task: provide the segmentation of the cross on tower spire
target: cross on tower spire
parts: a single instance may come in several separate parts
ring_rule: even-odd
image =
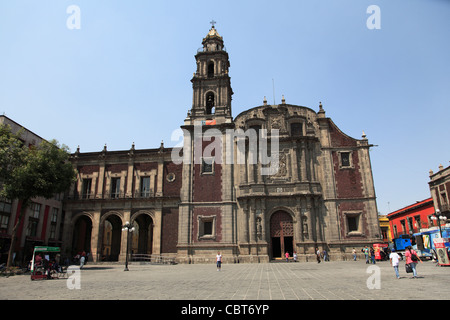
[[[216,21],[212,20],[213,21],[210,21],[211,26],[212,24],[212,28],[214,28],[214,26],[216,23]]]

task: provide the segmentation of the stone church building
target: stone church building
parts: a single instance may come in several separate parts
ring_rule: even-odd
[[[296,252],[300,261],[313,261],[316,248],[328,250],[331,260],[340,260],[350,257],[352,249],[370,245],[381,240],[369,151],[370,145],[365,136],[357,140],[343,133],[325,113],[321,104],[317,113],[312,108],[288,104],[283,99],[280,105],[268,105],[264,98],[263,105],[246,110],[233,118],[231,104],[233,92],[229,74],[230,61],[222,39],[213,25],[202,43],[204,47],[195,54],[196,69],[192,79],[193,95],[192,107],[181,125],[184,136],[182,147],[166,148],[162,142],[159,148],[136,150],[133,144],[129,150],[109,151],[106,147],[100,152],[81,153],[78,149],[71,157],[79,176],[65,199],[65,252],[72,254],[83,250],[89,252],[93,261],[125,261],[128,234],[130,251],[134,256],[145,255],[172,257],[179,263],[212,263],[218,250],[228,263],[269,261]],[[276,165],[277,170],[267,173],[268,164],[263,162],[264,150]],[[122,226],[128,221],[136,228],[132,233],[122,232]],[[241,135],[236,132],[257,133]]]

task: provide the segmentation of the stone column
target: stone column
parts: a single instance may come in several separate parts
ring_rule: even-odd
[[[93,212],[92,228],[91,237],[91,255],[94,262],[100,261],[99,260],[99,254],[101,254],[100,250],[99,249],[100,229],[100,219],[101,213],[97,211],[98,212]]]
[[[296,222],[294,230],[294,239],[296,243],[303,241],[302,229],[303,219],[301,209],[300,197],[296,199],[296,203],[295,218]]]
[[[242,219],[240,219],[239,228],[240,228],[239,233],[239,240],[240,244],[248,243],[249,242],[248,233],[248,218],[249,220],[248,213],[248,207],[247,202],[244,202],[242,208],[241,208],[243,215],[242,214]]]
[[[126,258],[128,235],[129,231],[121,231],[121,241],[120,246],[119,261],[124,262]],[[124,210],[123,214],[122,223],[122,227],[127,221],[131,224],[132,224],[131,217],[131,212],[128,210]],[[131,249],[131,247],[132,235],[131,237],[130,235],[130,242],[129,244]]]
[[[73,230],[74,226],[71,221],[72,219],[72,211],[68,210],[65,211],[64,225],[64,229],[62,243],[62,247],[61,249],[63,254],[69,254],[73,253],[68,251],[69,249],[72,250],[72,246]]]
[[[249,229],[250,239],[250,243],[255,243],[256,241],[256,225],[255,214],[256,216],[255,200],[253,199],[252,198],[250,202],[249,213]]]
[[[101,161],[100,163],[98,177],[98,184],[97,193],[95,197],[98,198],[103,198],[103,188],[105,176],[105,161]],[[95,188],[93,185],[93,192],[95,192]]]
[[[158,163],[157,181],[157,185],[156,196],[163,196],[163,174],[164,162],[162,158]],[[162,154],[161,157],[163,157]]]
[[[261,236],[261,240],[267,242],[266,233],[266,210],[265,199],[261,199],[260,206],[261,204],[261,231],[262,235]]]
[[[155,214],[155,219],[153,229],[153,244],[152,253],[155,254],[161,254],[161,239],[162,219],[162,208],[158,208],[154,210]]]
[[[311,181],[315,181],[317,180],[316,176],[316,172],[315,159],[316,149],[316,145],[313,141],[310,146],[310,161],[311,177]]]
[[[316,229],[315,229],[317,241],[323,241],[322,225],[322,221],[321,216],[322,218],[321,212],[322,212],[320,204],[317,197],[314,197],[312,200],[313,204],[313,208],[315,215],[315,217]]]
[[[234,142],[234,147],[236,151],[236,154],[234,160],[234,164],[238,167],[240,172],[240,176],[239,179],[241,184],[247,184],[248,182],[248,168],[246,152],[247,149],[245,139],[237,137],[235,144]],[[240,150],[239,147],[240,145],[244,145],[244,150]]]
[[[305,215],[307,220],[308,234],[308,239],[311,241],[313,241],[315,236],[314,235],[314,231],[312,223],[311,203],[309,197],[307,197],[305,203],[306,201],[305,210]]]
[[[294,141],[291,151],[291,168],[293,181],[296,182],[299,180],[298,173],[298,168],[297,151],[297,147],[295,142]]]
[[[133,184],[134,166],[134,162],[131,160],[129,160],[128,165],[127,180],[126,197],[129,198],[133,197]]]
[[[247,158],[247,165],[248,179],[248,183],[251,184],[255,183],[255,179],[254,166],[255,164],[251,163],[255,161],[253,161],[253,157],[249,151],[247,147],[246,149],[247,155],[246,160]]]
[[[302,141],[301,146],[301,161],[300,168],[301,176],[300,178],[303,182],[308,180],[307,177],[307,166],[306,155],[306,151],[305,142]]]

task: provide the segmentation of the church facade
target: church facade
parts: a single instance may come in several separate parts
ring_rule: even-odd
[[[326,114],[320,103],[318,112],[306,107],[288,104],[283,99],[280,105],[268,105],[265,98],[262,105],[246,110],[233,118],[231,104],[233,92],[229,72],[230,62],[222,38],[213,26],[202,42],[203,47],[195,56],[197,67],[192,79],[193,95],[192,105],[181,127],[184,139],[182,147],[166,148],[162,145],[154,149],[136,150],[133,144],[129,150],[100,152],[82,153],[78,150],[72,156],[72,161],[78,172],[78,177],[64,202],[66,232],[64,242],[66,252],[88,251],[94,261],[124,261],[128,242],[133,255],[159,255],[173,258],[180,263],[212,263],[219,250],[227,263],[269,261],[296,252],[301,262],[315,259],[314,251],[326,249],[333,261],[350,258],[352,247],[358,248],[381,241],[375,193],[367,138],[355,139],[343,133]],[[131,235],[122,231],[122,226],[128,221],[136,228]]]

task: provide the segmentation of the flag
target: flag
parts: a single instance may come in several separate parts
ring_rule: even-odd
[[[202,121],[202,125],[214,125],[216,124],[216,120],[215,119],[213,120],[206,120],[206,121],[204,120]]]

